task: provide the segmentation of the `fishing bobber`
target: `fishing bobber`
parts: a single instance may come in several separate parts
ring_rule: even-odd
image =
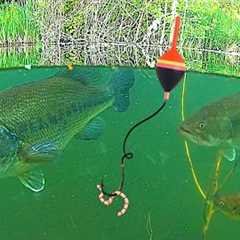
[[[186,68],[185,62],[183,57],[178,53],[177,48],[177,42],[179,34],[180,26],[180,18],[178,15],[175,20],[175,24],[173,38],[172,44],[171,48],[158,59],[156,65],[156,69],[158,78],[164,90],[164,100],[168,100],[170,96],[170,91],[175,87],[185,74]]]

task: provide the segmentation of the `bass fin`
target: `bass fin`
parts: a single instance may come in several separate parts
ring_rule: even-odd
[[[19,179],[24,186],[31,190],[35,192],[39,192],[43,190],[45,186],[45,179],[43,174],[42,171],[38,170],[39,171],[34,170],[36,171],[27,172],[20,176],[18,176]]]
[[[135,80],[134,71],[130,68],[124,67],[120,67],[115,70],[115,71],[112,77],[112,86],[113,94],[115,98],[115,100],[113,104],[114,109],[119,112],[124,112],[127,110],[130,103],[129,96],[129,89],[133,87]]]
[[[81,133],[77,134],[76,137],[82,140],[95,140],[99,138],[103,133],[105,128],[105,121],[100,117],[96,117],[88,123]]]
[[[224,157],[228,160],[230,161],[234,161],[236,158],[237,154],[236,149],[232,147],[227,147],[229,148],[225,148],[223,152]]]
[[[58,156],[59,152],[56,145],[54,143],[50,142],[44,142],[46,143],[42,143],[28,146],[23,149],[23,159],[26,161],[30,161],[35,163],[40,162],[50,161]]]

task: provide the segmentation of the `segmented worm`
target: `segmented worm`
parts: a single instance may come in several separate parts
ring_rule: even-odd
[[[112,194],[115,196],[112,196],[107,199],[104,198],[104,193],[102,191],[102,187],[101,185],[97,185],[97,189],[100,191],[100,195],[99,193],[98,197],[100,201],[101,202],[105,205],[107,206],[111,205],[115,197],[118,196],[122,198],[123,200],[123,206],[121,210],[117,212],[117,216],[122,216],[126,213],[129,206],[129,201],[127,197],[123,192],[119,191],[116,191]]]
[[[108,206],[112,204],[114,197],[114,196],[109,197],[109,199],[105,199],[104,196],[104,192],[103,194],[101,185],[97,185],[97,187],[100,192],[100,195],[99,193],[98,197],[101,203],[102,202],[104,205]]]

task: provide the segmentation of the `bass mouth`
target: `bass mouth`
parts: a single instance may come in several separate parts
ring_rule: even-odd
[[[179,131],[184,134],[191,135],[191,131],[187,129],[182,126],[180,126]]]

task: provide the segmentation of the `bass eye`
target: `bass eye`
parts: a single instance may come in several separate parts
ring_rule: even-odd
[[[202,129],[206,128],[205,127],[205,123],[204,122],[200,122],[199,124],[199,128]]]

